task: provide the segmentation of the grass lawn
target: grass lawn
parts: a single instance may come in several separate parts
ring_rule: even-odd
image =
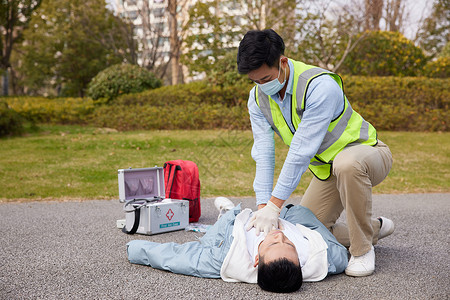
[[[198,164],[202,189],[202,197],[225,196],[254,196],[252,185],[254,177],[255,164],[250,155],[252,143],[252,135],[250,131],[207,130],[203,131],[158,131],[112,132],[108,130],[73,126],[55,126],[41,125],[40,131],[21,137],[0,139],[0,201],[8,201],[50,199],[66,200],[75,199],[118,199],[117,170],[130,167],[136,168],[162,166],[165,161],[176,159],[192,160]],[[398,132],[379,132],[379,138],[389,145],[394,157],[394,166],[385,182],[374,188],[374,193],[405,193],[450,192],[450,133]],[[276,178],[277,178],[288,150],[277,136],[276,151]],[[309,170],[304,176],[294,195],[303,194],[312,176]]]

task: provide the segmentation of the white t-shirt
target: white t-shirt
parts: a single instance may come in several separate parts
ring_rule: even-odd
[[[300,263],[302,268],[305,264],[309,255],[309,242],[308,240],[295,225],[285,220],[280,219],[284,229],[280,231],[282,231],[289,240],[293,243],[296,248]],[[265,235],[261,232],[258,237],[255,232],[255,228],[250,229],[252,230],[246,231],[245,230],[246,236],[247,249],[252,260],[255,264],[255,257],[258,252],[258,248],[260,244],[264,239]]]

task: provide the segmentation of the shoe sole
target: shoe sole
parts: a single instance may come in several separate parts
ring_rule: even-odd
[[[392,234],[395,230],[395,224],[391,221],[393,220],[389,220],[392,224],[392,226],[389,231],[385,232],[382,236],[381,233],[381,231],[379,237],[378,236],[378,240],[382,239]]]
[[[346,268],[345,273],[346,275],[354,277],[363,277],[371,275],[375,272],[373,271],[369,271],[363,272],[359,271],[355,271],[347,270]]]

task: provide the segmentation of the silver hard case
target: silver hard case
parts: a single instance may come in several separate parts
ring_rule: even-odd
[[[125,202],[124,208],[126,217],[126,229],[129,230],[133,227],[135,216],[135,209],[140,206],[140,216],[139,225],[136,233],[149,235],[183,229],[187,227],[189,218],[189,201],[185,200],[169,199],[165,199],[164,176],[164,172],[162,167],[152,167],[154,168],[122,169],[118,169],[119,198],[120,202]]]

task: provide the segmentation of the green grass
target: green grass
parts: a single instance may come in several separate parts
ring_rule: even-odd
[[[207,130],[203,131],[155,131],[117,132],[101,129],[72,126],[53,126],[41,125],[39,131],[30,132],[27,136],[0,139],[0,201],[8,201],[50,199],[118,199],[117,170],[130,167],[136,168],[162,166],[165,161],[176,159],[192,160],[198,164],[202,189],[202,197],[222,196],[254,196],[252,185],[254,177],[255,165],[250,155],[252,143],[252,135],[250,131]],[[390,146],[394,159],[394,166],[385,182],[374,188],[374,193],[403,193],[450,192],[450,133],[396,132],[381,132],[378,137]],[[276,179],[289,149],[281,143],[280,139],[276,137]],[[294,195],[303,194],[312,176],[308,171],[304,176]]]

